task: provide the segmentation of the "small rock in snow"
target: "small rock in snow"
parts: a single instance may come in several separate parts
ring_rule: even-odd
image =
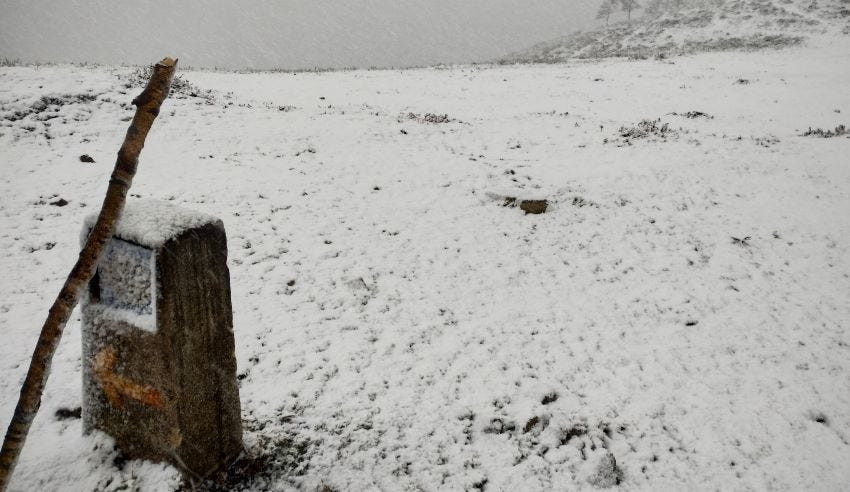
[[[602,488],[612,487],[619,484],[622,480],[622,471],[618,466],[613,453],[607,452],[600,460],[597,466],[596,473],[588,478],[588,482],[595,486]]]
[[[524,200],[520,202],[520,209],[524,211],[528,214],[541,214],[545,212],[548,206],[548,200]]]
[[[61,407],[55,411],[55,416],[57,420],[80,419],[81,417],[81,407],[76,407],[72,409],[65,407]]]

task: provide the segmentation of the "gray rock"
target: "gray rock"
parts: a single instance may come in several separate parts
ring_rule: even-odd
[[[622,470],[618,467],[614,455],[609,451],[601,457],[597,466],[596,471],[592,476],[588,478],[588,482],[597,487],[604,488],[612,487],[621,483],[623,476]]]

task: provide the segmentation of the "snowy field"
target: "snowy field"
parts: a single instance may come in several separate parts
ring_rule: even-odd
[[[255,477],[230,486],[258,490],[568,490],[610,487],[633,490],[850,490],[850,137],[802,136],[808,130],[850,124],[850,40],[846,37],[814,38],[805,45],[781,51],[706,54],[660,60],[388,71],[247,74],[184,71],[183,77],[214,95],[168,99],[146,145],[132,192],[222,217],[227,228],[241,397],[247,449],[265,465]],[[0,67],[0,271],[0,371],[0,426],[5,429],[44,316],[76,256],[83,218],[98,208],[132,109],[128,103],[141,89],[123,87],[129,68]],[[73,317],[60,347],[43,402],[12,484],[12,490],[173,490],[181,486],[177,472],[168,466],[123,460],[105,435],[83,436],[73,409],[81,405],[80,317]],[[549,200],[547,212],[536,216],[505,205],[506,197]]]

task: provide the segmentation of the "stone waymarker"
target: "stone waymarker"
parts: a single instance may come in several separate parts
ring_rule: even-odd
[[[189,476],[204,477],[230,464],[243,449],[235,354],[225,231],[221,220],[161,202],[140,200],[128,202],[103,256],[83,302],[83,422],[85,430],[99,429],[112,436],[128,457],[170,462]],[[88,218],[83,233],[87,235],[96,217]]]

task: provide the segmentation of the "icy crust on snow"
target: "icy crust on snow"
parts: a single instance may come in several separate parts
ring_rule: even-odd
[[[220,219],[210,215],[177,206],[163,201],[147,199],[128,200],[113,234],[116,237],[150,248],[158,248],[167,241],[190,229],[216,222]],[[97,219],[97,214],[93,214],[86,217],[85,221],[84,234],[93,227]]]

